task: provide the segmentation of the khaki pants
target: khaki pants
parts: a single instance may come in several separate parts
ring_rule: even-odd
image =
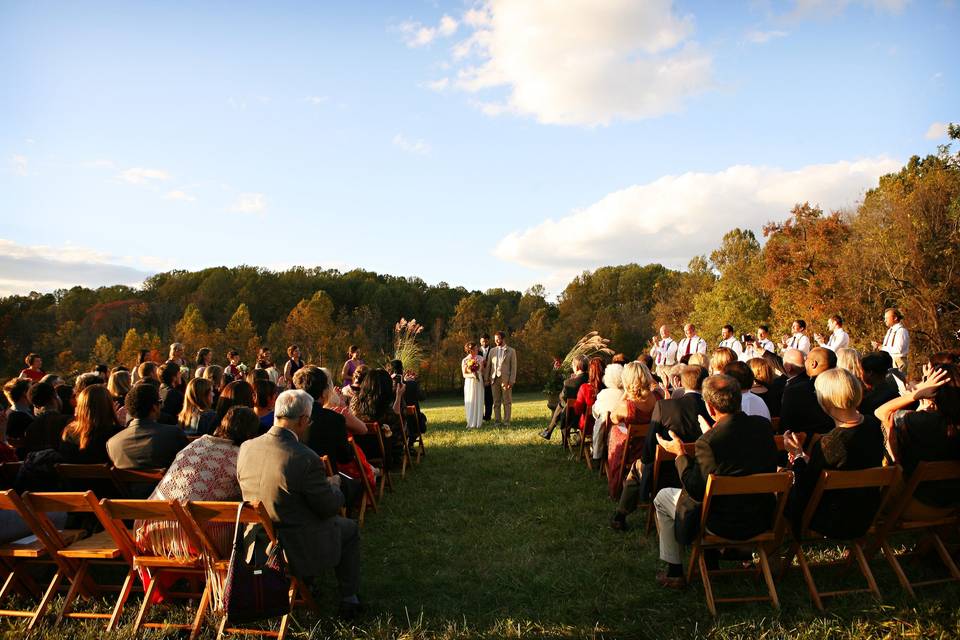
[[[501,422],[501,406],[502,404],[503,422],[509,424],[511,419],[512,389],[503,389],[504,379],[500,376],[493,378],[491,386],[493,393],[493,409],[494,421],[498,423]]]

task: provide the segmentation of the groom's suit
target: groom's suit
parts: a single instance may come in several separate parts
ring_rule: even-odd
[[[501,406],[502,404],[504,422],[509,424],[511,417],[512,393],[512,386],[515,382],[517,371],[517,362],[516,351],[508,345],[496,346],[491,347],[489,355],[489,374],[493,395],[493,410],[495,422],[501,422]],[[503,384],[509,384],[511,388],[504,389]]]
[[[491,350],[490,346],[484,347],[480,346],[479,353],[483,360],[483,367],[484,401],[484,411],[483,418],[484,422],[490,421],[493,403],[493,395],[489,371],[489,354]]]

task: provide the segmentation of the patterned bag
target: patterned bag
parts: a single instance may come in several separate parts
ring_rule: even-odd
[[[286,575],[282,550],[279,543],[275,544],[269,552],[265,562],[258,566],[253,562],[249,563],[244,559],[243,536],[240,520],[242,510],[245,503],[241,502],[238,507],[233,546],[224,585],[223,598],[223,608],[227,620],[242,623],[282,616],[290,611],[289,593],[291,581]]]

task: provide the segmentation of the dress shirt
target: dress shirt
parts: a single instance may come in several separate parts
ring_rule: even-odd
[[[741,410],[748,415],[760,416],[770,420],[770,414],[769,409],[763,399],[756,395],[750,391],[742,392]]]
[[[756,344],[760,347],[761,351],[761,355],[763,351],[768,351],[772,353],[776,353],[776,348],[774,342],[768,339],[758,339]]]
[[[726,347],[732,349],[737,355],[738,359],[741,359],[744,353],[742,346],[740,342],[737,338],[733,337],[721,341],[719,344],[720,347]]]
[[[707,346],[705,341],[699,335],[695,335],[690,338],[684,337],[679,343],[676,355],[678,360],[684,356],[696,353],[701,353],[705,354]]]
[[[893,357],[905,358],[909,352],[909,332],[901,323],[897,323],[889,328],[882,343],[881,350],[889,353]]]
[[[496,369],[493,378],[501,377],[501,368],[505,350],[505,347],[501,346],[496,346]]]
[[[800,351],[806,356],[811,350],[810,338],[801,332],[799,332],[792,335],[787,344],[787,348],[796,349]]]
[[[655,358],[656,365],[671,366],[675,364],[677,359],[678,347],[677,343],[671,338],[661,338],[656,345],[653,346],[650,351],[650,356]]]
[[[819,345],[835,352],[839,349],[847,347],[849,344],[849,336],[842,328],[838,327],[830,336],[826,343],[818,341]]]

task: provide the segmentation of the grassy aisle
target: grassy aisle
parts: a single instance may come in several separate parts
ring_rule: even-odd
[[[887,604],[878,604],[865,595],[828,601],[828,616],[816,616],[798,574],[778,586],[784,611],[777,615],[767,604],[721,605],[721,616],[715,623],[707,612],[699,584],[680,593],[662,590],[652,580],[658,565],[656,539],[635,528],[623,535],[608,528],[613,507],[603,481],[563,455],[556,440],[548,444],[536,435],[545,424],[548,413],[540,395],[518,396],[512,427],[466,431],[462,405],[454,399],[429,402],[424,409],[430,420],[426,459],[404,480],[396,479],[396,491],[386,496],[381,513],[370,515],[363,530],[363,593],[370,614],[357,629],[338,626],[328,620],[316,622],[300,611],[291,638],[446,640],[474,638],[824,638],[960,638],[960,588],[926,589],[915,606],[904,599],[891,575],[879,562],[874,564]],[[72,621],[58,633],[38,633],[33,638],[102,638],[99,626]],[[184,608],[169,611],[169,619],[185,619],[190,613]],[[4,636],[24,638],[21,622]],[[174,633],[150,632],[145,637],[177,637]],[[130,638],[128,626],[111,637]],[[326,592],[332,594],[336,586],[330,578]],[[204,638],[215,637],[208,625]]]

